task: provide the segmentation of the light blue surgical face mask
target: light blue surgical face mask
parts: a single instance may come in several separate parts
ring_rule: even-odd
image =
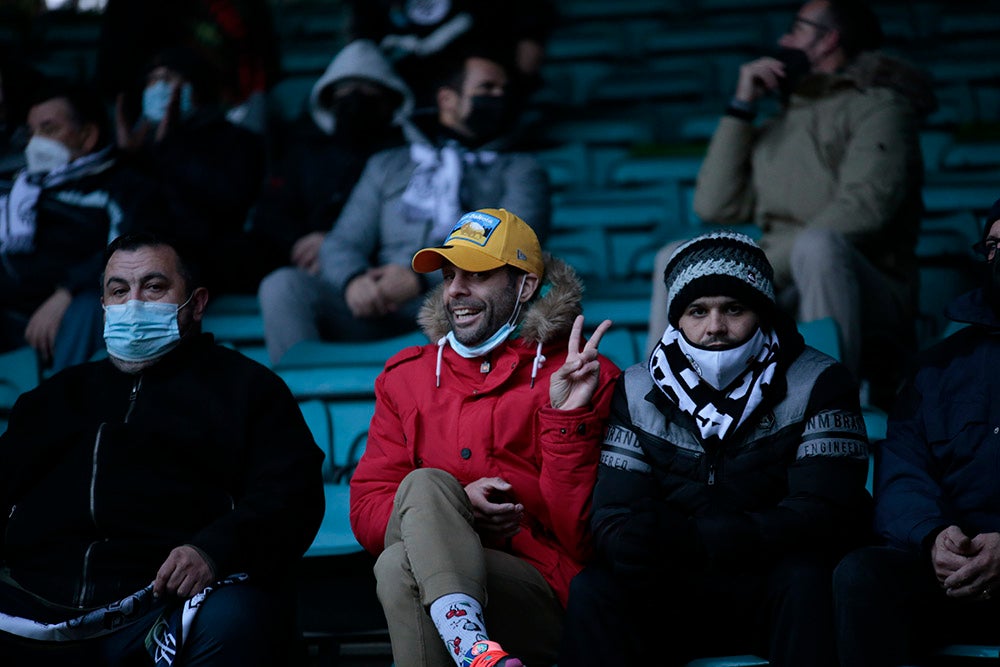
[[[508,321],[486,340],[478,345],[472,347],[462,344],[455,336],[453,331],[449,331],[446,337],[451,347],[461,356],[465,358],[473,358],[484,356],[505,341],[516,328],[518,315],[521,309],[521,303],[520,299],[527,276],[523,276],[516,299],[516,305]]]
[[[143,93],[142,106],[143,116],[155,123],[161,122],[166,115],[170,103],[172,92],[172,85],[166,81],[158,80],[146,87]],[[192,96],[192,88],[190,83],[183,83],[180,88],[179,109],[181,118],[187,117],[193,109]]]
[[[104,338],[109,355],[121,360],[131,362],[141,362],[157,359],[176,347],[181,338],[178,320],[178,311],[190,303],[191,297],[181,306],[177,304],[132,300],[125,303],[105,306]]]

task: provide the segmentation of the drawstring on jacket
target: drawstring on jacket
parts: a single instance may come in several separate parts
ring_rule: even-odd
[[[440,380],[443,354],[443,350],[448,341],[447,335],[440,338],[437,343],[438,347],[436,363],[435,378],[435,384],[436,388],[440,387]]]
[[[537,344],[535,357],[533,358],[530,386],[533,389],[538,370],[546,360],[545,356],[542,353],[542,343],[540,340]]]
[[[440,388],[440,381],[444,348],[448,342],[448,337],[447,335],[440,338],[437,342],[437,352],[435,372],[435,387]],[[546,361],[546,357],[542,353],[542,348],[543,344],[540,340],[537,344],[535,355],[533,359],[530,386],[533,389],[538,371]]]

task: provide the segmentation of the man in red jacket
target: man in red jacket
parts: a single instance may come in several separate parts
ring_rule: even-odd
[[[418,319],[432,344],[408,348],[390,359],[376,383],[376,407],[364,454],[351,481],[351,523],[359,542],[379,557],[375,569],[379,597],[386,613],[396,666],[456,664],[520,666],[493,638],[531,664],[552,664],[556,652],[570,579],[578,572],[590,548],[586,527],[599,456],[599,445],[618,368],[598,354],[598,342],[611,323],[605,320],[589,341],[582,340],[581,286],[572,269],[557,259],[543,259],[536,235],[524,221],[504,209],[485,209],[463,215],[442,246],[417,251],[411,265],[419,273],[441,270],[444,284],[429,295]]]

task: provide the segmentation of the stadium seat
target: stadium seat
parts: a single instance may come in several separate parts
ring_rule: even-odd
[[[331,460],[334,481],[346,484],[349,480],[357,463],[364,451],[371,419],[374,413],[375,402],[371,399],[356,401],[329,401],[326,405],[332,427],[333,446]]]
[[[763,667],[769,664],[767,660],[751,655],[740,655],[734,656],[702,658],[691,661],[687,663],[686,667]]]
[[[347,484],[333,483],[326,483],[324,487],[326,509],[320,528],[317,535],[305,554],[305,558],[342,555],[359,552],[363,550],[355,538],[349,522],[349,500],[350,488]]]
[[[806,344],[840,361],[841,346],[839,340],[839,332],[833,319],[828,317],[808,322],[797,322],[797,327]]]

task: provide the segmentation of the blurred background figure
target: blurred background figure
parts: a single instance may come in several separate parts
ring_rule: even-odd
[[[546,42],[556,22],[555,4],[549,0],[513,0],[509,2],[485,2],[481,0],[352,0],[352,37],[372,40],[379,44],[415,93],[419,107],[432,106],[436,83],[435,74],[444,62],[471,48],[491,50],[515,64],[510,73],[512,82],[511,90],[519,100],[524,92],[535,89],[540,84],[540,70],[544,57]]]
[[[370,156],[380,150],[405,143],[400,124],[412,112],[413,100],[409,90],[373,42],[357,39],[343,48],[316,82],[309,98],[309,109],[290,132],[281,155],[266,178],[249,227],[250,241],[254,257],[245,268],[247,282],[256,285],[267,273],[282,266],[293,265],[314,275],[319,269],[319,248],[326,233],[330,231]]]
[[[245,225],[249,211],[255,200],[265,171],[265,145],[262,137],[227,120],[221,105],[222,88],[212,69],[199,53],[187,47],[172,47],[158,53],[148,66],[141,86],[141,111],[138,117],[128,116],[127,93],[119,94],[116,115],[118,145],[129,168],[142,175],[158,188],[166,202],[171,219],[165,232],[193,250],[199,262],[212,257],[207,282],[217,293],[248,289],[242,267],[246,252]]]

